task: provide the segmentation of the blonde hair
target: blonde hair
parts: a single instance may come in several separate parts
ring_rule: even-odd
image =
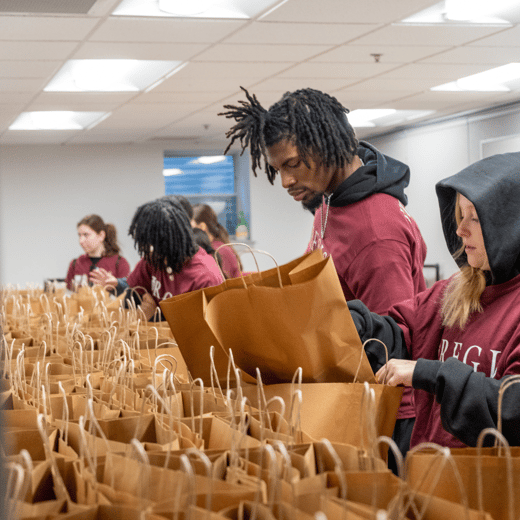
[[[454,276],[446,287],[442,302],[441,311],[444,326],[449,327],[457,326],[463,330],[472,313],[477,312],[482,312],[482,306],[480,300],[482,294],[486,286],[486,277],[483,270],[479,268],[474,268],[469,265],[464,265],[461,269],[459,273]],[[455,219],[458,227],[462,220],[462,216],[459,204],[459,195],[457,192],[455,208]],[[464,251],[464,246],[461,246],[453,256],[456,259],[460,257]]]

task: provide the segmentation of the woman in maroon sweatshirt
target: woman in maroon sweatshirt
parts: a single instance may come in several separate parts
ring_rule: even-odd
[[[77,225],[79,244],[86,253],[71,261],[66,278],[67,287],[71,290],[80,285],[87,285],[90,272],[97,268],[101,268],[112,274],[117,278],[126,277],[130,271],[129,263],[120,254],[120,248],[117,241],[117,234],[115,226],[104,222],[100,215],[92,214],[83,218]]]
[[[520,203],[520,153],[498,154],[478,162],[439,182],[436,187],[444,233],[448,248],[460,267],[460,271],[447,280],[441,280],[414,298],[395,305],[385,317],[372,313],[359,301],[350,302],[349,307],[362,341],[375,336],[385,342],[392,358],[386,366],[379,352],[367,343],[366,351],[379,380],[392,385],[412,386],[415,390],[416,420],[410,445],[430,441],[449,447],[474,446],[482,429],[497,427],[499,386],[512,375],[520,374]],[[520,385],[513,385],[503,394],[502,433],[511,444],[520,446]],[[486,443],[493,443],[489,436]]]

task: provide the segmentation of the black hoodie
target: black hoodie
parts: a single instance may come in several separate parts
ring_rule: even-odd
[[[443,229],[448,249],[452,255],[462,246],[462,239],[455,234],[457,226],[454,216],[457,191],[473,203],[481,224],[484,242],[491,271],[491,284],[501,284],[520,274],[520,153],[507,153],[493,156],[471,165],[457,174],[439,182],[436,187],[440,207]],[[467,263],[466,252],[456,259],[459,267]]]
[[[408,202],[404,190],[409,185],[410,171],[407,165],[395,159],[384,155],[368,143],[360,141],[357,152],[364,165],[357,170],[338,186],[331,197],[330,203],[331,207],[341,207],[357,202],[375,193],[385,193],[398,199],[404,206]]]

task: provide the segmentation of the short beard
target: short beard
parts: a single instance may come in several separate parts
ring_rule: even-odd
[[[322,203],[324,193],[317,193],[308,201],[302,201],[302,204],[303,208],[309,211],[313,214],[314,214],[317,208],[319,208]]]

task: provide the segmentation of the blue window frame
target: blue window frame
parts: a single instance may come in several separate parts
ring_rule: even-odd
[[[218,217],[219,221],[227,230],[231,236],[235,235],[235,231],[239,221],[238,216],[234,156],[173,156],[165,153],[163,170],[165,183],[165,194],[183,195],[193,204],[201,203],[211,205]]]

